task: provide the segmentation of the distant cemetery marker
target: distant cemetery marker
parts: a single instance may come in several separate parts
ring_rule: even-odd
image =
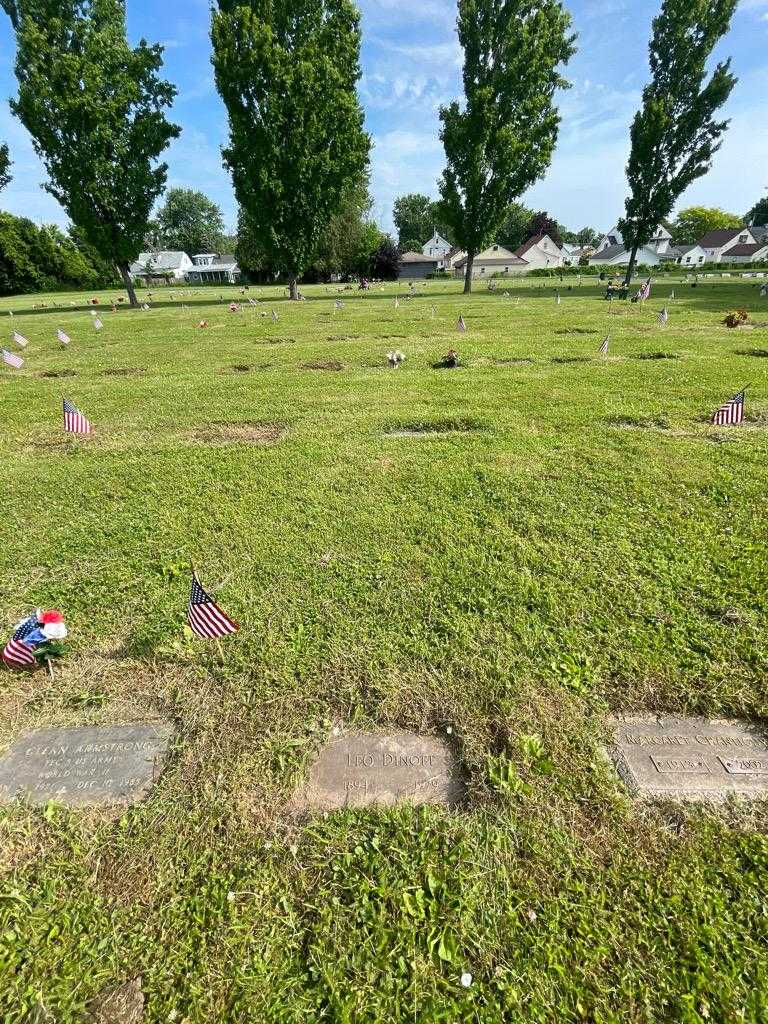
[[[132,804],[146,794],[160,773],[173,729],[168,723],[135,723],[86,727],[45,729],[27,733],[19,737],[0,761],[0,803],[21,796],[35,803],[57,800],[71,806],[99,804]]]
[[[652,798],[717,801],[733,796],[749,798],[768,798],[768,744],[766,736],[755,724],[745,721],[720,719],[712,720],[698,717],[682,718],[660,716],[656,717],[621,717],[612,720],[614,743],[610,752],[620,775],[635,794]]]
[[[377,805],[390,806],[400,802],[453,805],[462,799],[464,786],[455,756],[446,742],[438,738],[403,732],[385,735],[357,732],[332,741],[322,750],[311,768],[307,787],[297,801],[303,809],[326,810]]]

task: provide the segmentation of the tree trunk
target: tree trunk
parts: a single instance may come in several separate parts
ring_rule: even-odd
[[[290,300],[297,301],[299,297],[298,286],[297,278],[294,276],[289,277],[289,296]]]
[[[463,294],[470,294],[472,290],[472,275],[475,253],[473,252],[468,252],[466,264],[464,285]]]
[[[138,302],[132,280],[130,276],[129,268],[128,264],[119,264],[118,269],[122,278],[124,286],[128,294],[129,300],[131,307],[136,308],[138,307]]]
[[[632,276],[636,261],[637,254],[639,247],[636,243],[631,250],[630,261],[627,268],[627,271],[624,282],[625,287],[630,288]]]

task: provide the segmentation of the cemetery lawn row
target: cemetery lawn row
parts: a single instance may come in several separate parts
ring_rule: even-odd
[[[0,300],[2,345],[14,328],[28,339],[23,370],[0,369],[4,514],[0,526],[0,619],[5,633],[35,606],[62,608],[71,629],[70,651],[54,678],[0,673],[0,744],[36,727],[149,719],[171,720],[177,731],[167,767],[145,802],[129,809],[0,808],[0,1021],[19,1024],[42,1005],[60,1021],[76,1021],[97,992],[141,975],[148,1022],[601,1022],[756,1022],[768,1019],[768,816],[764,807],[651,806],[633,802],[600,752],[609,714],[660,712],[767,719],[768,327],[730,331],[720,323],[728,310],[745,307],[754,323],[768,322],[768,304],[753,282],[664,283],[644,306],[605,302],[596,283],[512,282],[465,298],[453,282],[399,287],[362,295],[308,286],[306,303],[286,303],[279,288],[250,289],[255,308],[235,289],[156,293],[151,310],[109,312],[109,294],[99,294],[103,330],[95,331],[84,296],[40,296]],[[373,729],[407,729],[451,737],[468,774],[469,796],[464,808],[346,812],[304,821],[285,809],[315,753],[338,723]],[[184,632],[190,563],[242,630],[217,647]],[[747,420],[741,427],[712,428],[712,409],[746,384]],[[63,393],[93,421],[94,436],[74,439],[60,430]],[[432,368],[450,347],[460,352],[458,370]],[[390,348],[406,353],[400,370],[385,365]],[[608,357],[596,353],[610,333]]]

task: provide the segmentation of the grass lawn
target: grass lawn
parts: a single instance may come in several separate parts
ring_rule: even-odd
[[[228,312],[239,289],[210,289],[185,298],[156,289],[153,309],[111,313],[103,292],[98,333],[81,295],[0,300],[4,339],[14,327],[30,340],[20,372],[0,364],[2,487],[0,618],[4,631],[38,604],[66,611],[71,649],[54,678],[0,672],[0,746],[33,727],[164,718],[178,728],[172,755],[149,799],[125,812],[14,805],[0,810],[0,1020],[78,1022],[96,992],[141,975],[148,1022],[547,1024],[735,1024],[768,1021],[768,810],[762,805],[713,808],[633,803],[599,753],[609,713],[654,711],[768,718],[768,516],[768,327],[730,331],[719,322],[730,308],[745,307],[755,322],[768,321],[768,304],[753,281],[658,284],[645,307],[603,301],[596,284],[577,286],[525,283],[464,299],[457,284],[434,282],[394,308],[395,288],[347,295],[334,313],[335,291],[308,286],[306,303],[287,303],[280,289],[251,289],[261,305]],[[336,724],[445,733],[450,726],[470,781],[464,808],[347,812],[301,821],[285,809],[311,758]],[[218,647],[184,633],[189,559],[242,631]],[[747,383],[747,423],[715,429],[706,422],[713,409]],[[95,435],[76,439],[61,430],[62,389],[94,423]],[[430,366],[452,346],[465,364],[452,371]],[[407,354],[399,371],[385,365],[392,346]],[[73,338],[66,350],[55,339],[59,326]],[[596,351],[610,331],[609,358]]]

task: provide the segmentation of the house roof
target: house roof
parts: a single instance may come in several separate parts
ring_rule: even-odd
[[[702,238],[698,240],[698,244],[703,247],[718,248],[726,244],[734,238],[748,230],[745,226],[737,228],[714,230],[707,233]]]
[[[439,262],[437,258],[424,255],[423,253],[418,253],[411,251],[409,251],[402,254],[401,259],[401,264],[413,264],[432,263],[436,264]]]
[[[750,227],[753,236],[756,240],[765,242],[768,241],[768,226],[755,226]]]
[[[216,256],[210,264],[198,265],[188,268],[191,273],[202,273],[226,270],[239,270],[236,258],[231,255],[222,255]]]
[[[556,248],[559,248],[551,237],[544,233],[538,233],[525,241],[522,245],[515,250],[515,255],[522,258],[528,250],[537,245],[546,238],[550,240]]]
[[[620,245],[612,245],[597,252],[590,258],[595,261],[608,261],[618,256],[626,251],[624,245]]]
[[[724,255],[725,260],[731,256],[750,256],[755,254],[765,248],[768,242],[764,241],[756,244],[739,244],[729,249]]]
[[[136,262],[131,267],[131,273],[143,273],[148,264],[154,270],[160,271],[180,269],[187,258],[186,252],[176,251],[141,252]]]

